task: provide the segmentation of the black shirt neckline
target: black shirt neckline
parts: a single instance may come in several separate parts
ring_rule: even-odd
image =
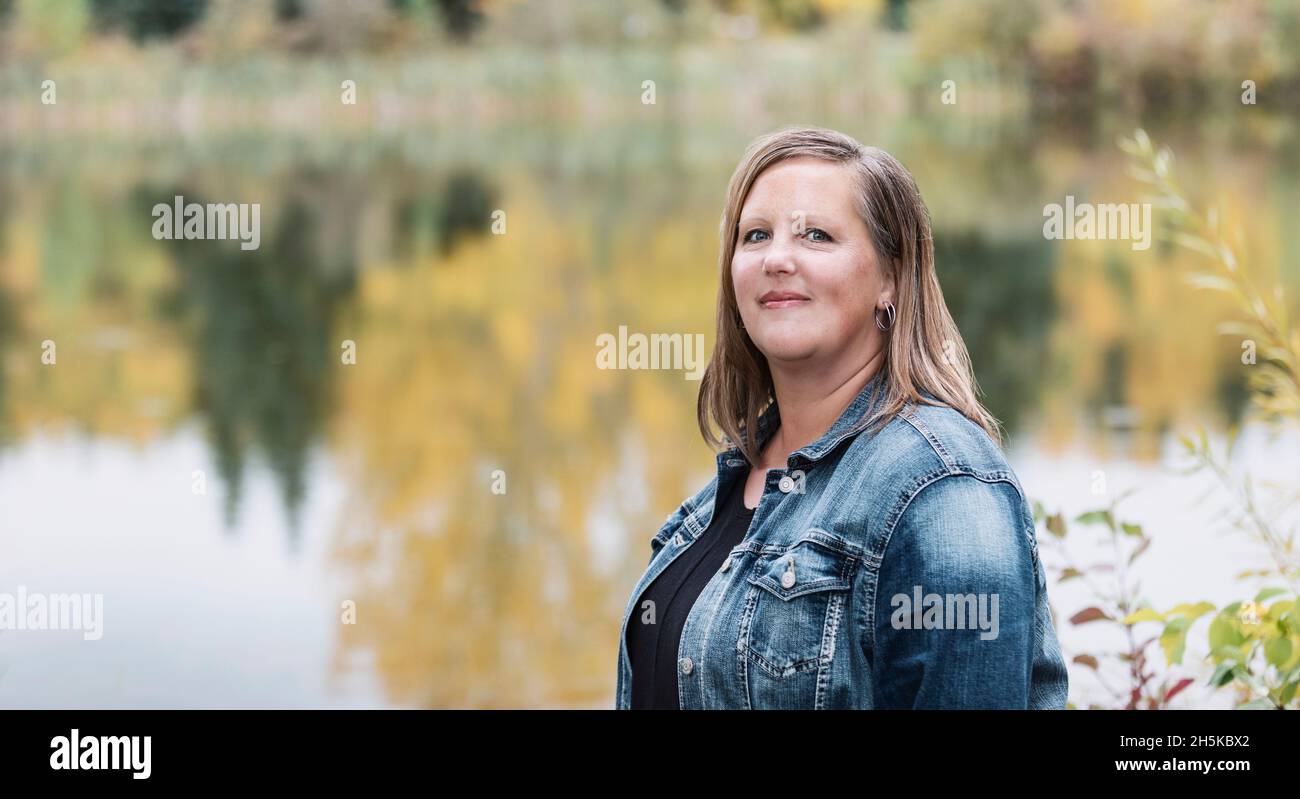
[[[751,509],[744,505],[744,479],[739,479],[714,499],[718,503],[709,525],[690,546],[673,558],[642,591],[628,625],[626,645],[632,665],[631,691],[633,708],[678,708],[679,702],[677,658],[686,618],[705,587],[718,572],[727,570],[723,565],[731,556],[732,550],[743,541],[757,508]]]

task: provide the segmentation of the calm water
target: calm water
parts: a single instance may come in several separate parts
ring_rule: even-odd
[[[694,430],[695,383],[672,371],[599,371],[594,340],[604,332],[704,333],[711,349],[718,219],[727,177],[751,136],[792,121],[832,125],[892,151],[914,171],[933,214],[940,276],[992,409],[1010,429],[1008,452],[1028,489],[1050,506],[1082,511],[1131,486],[1143,487],[1131,509],[1156,535],[1147,588],[1157,602],[1229,598],[1257,549],[1223,536],[1167,468],[1172,436],[1202,422],[1217,430],[1241,416],[1245,393],[1237,343],[1214,332],[1227,308],[1181,281],[1194,258],[1158,247],[1135,253],[1127,242],[1045,241],[1042,206],[1070,195],[1096,203],[1140,200],[1111,136],[1012,125],[950,126],[827,115],[691,129],[683,124],[482,128],[307,140],[271,132],[147,143],[106,137],[0,140],[0,590],[103,593],[104,638],[90,642],[73,632],[0,632],[0,706],[610,706],[620,615],[662,518],[707,477],[713,461]],[[1300,136],[1286,126],[1264,134],[1174,122],[1160,127],[1192,189],[1211,188],[1243,230],[1251,263],[1297,287],[1300,195]],[[194,202],[261,202],[261,249],[242,253],[234,244],[153,240],[150,208],[179,194]],[[1247,440],[1241,461],[1265,473],[1297,473],[1296,441]],[[1085,602],[1065,585],[1052,599],[1065,616]],[[57,364],[42,365],[43,341],[56,342]],[[505,234],[490,232],[495,210],[505,211]],[[342,363],[345,342],[355,343],[356,364]],[[346,602],[355,603],[355,624],[341,621]],[[1100,469],[1108,495],[1093,493]]]

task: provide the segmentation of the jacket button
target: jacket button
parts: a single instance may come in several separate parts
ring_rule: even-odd
[[[680,660],[680,670],[683,675],[690,675],[693,670],[693,660],[689,657],[685,657]]]
[[[794,569],[794,562],[792,557],[788,563],[787,570],[782,574],[781,583],[782,587],[789,589],[795,584],[796,580]]]
[[[782,493],[788,493],[793,490],[795,484],[792,478],[787,475],[781,477],[778,486]]]
[[[681,533],[677,533],[674,537],[674,543],[680,547],[684,542],[683,538]]]

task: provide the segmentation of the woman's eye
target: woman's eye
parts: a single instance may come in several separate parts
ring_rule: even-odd
[[[822,242],[828,242],[832,240],[830,236],[825,231],[818,228],[808,228],[804,235],[808,237],[813,241]],[[818,238],[815,236],[820,236],[823,238]]]
[[[766,235],[765,231],[761,229],[753,229],[746,233],[744,239],[745,243],[749,243],[757,240],[753,238],[755,234]]]

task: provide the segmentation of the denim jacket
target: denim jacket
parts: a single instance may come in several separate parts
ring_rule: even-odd
[[[749,530],[695,600],[682,631],[677,662],[679,705],[683,709],[834,708],[1065,708],[1069,679],[1053,625],[1032,515],[1019,482],[996,445],[978,426],[951,408],[911,403],[887,425],[868,431],[869,417],[884,393],[879,371],[821,439],[789,455],[787,468],[769,470]],[[669,563],[708,531],[716,497],[749,473],[748,463],[735,447],[717,454],[717,475],[673,512],[650,542],[651,556],[626,605],[620,633],[615,707],[630,708],[632,674],[626,644],[628,624],[653,616],[634,606],[644,589]],[[780,420],[775,402],[758,418],[759,449]]]

